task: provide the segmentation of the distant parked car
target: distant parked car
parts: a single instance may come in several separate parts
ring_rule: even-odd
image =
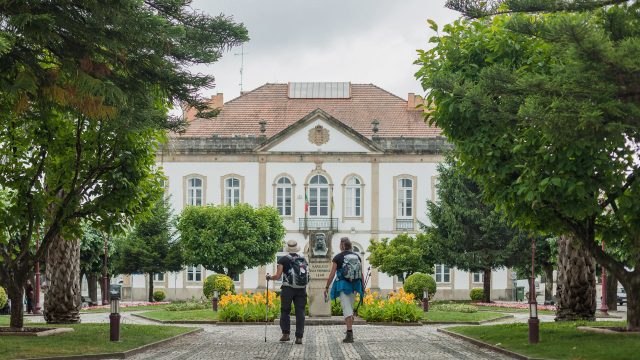
[[[618,288],[617,293],[617,301],[619,305],[623,305],[623,304],[627,303],[627,296],[626,292],[624,288]]]

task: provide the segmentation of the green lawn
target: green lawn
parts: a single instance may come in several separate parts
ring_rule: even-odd
[[[9,325],[10,316],[6,315],[2,315],[1,317],[0,315],[0,326],[5,326]]]
[[[160,305],[146,305],[126,307],[120,307],[120,312],[142,311],[147,310],[156,310],[163,309],[170,304],[162,304]],[[88,309],[84,309],[80,312],[95,313],[109,313],[111,308],[107,307],[108,308]]]
[[[174,336],[192,330],[193,328],[173,326],[159,326],[123,324],[121,328],[121,342],[109,342],[109,324],[78,324],[76,325],[66,325],[62,327],[72,327],[76,331],[57,335],[44,337],[0,336],[0,353],[3,359],[81,355],[126,351],[150,343]]]
[[[146,312],[139,314],[152,319],[163,321],[217,321],[217,312],[215,312],[210,309],[202,309],[200,310],[173,311],[169,311],[163,310]]]
[[[500,307],[482,306],[478,306],[478,309],[482,311],[504,312],[513,313],[527,313],[530,311],[527,309],[520,309],[514,308]],[[540,314],[547,315],[555,315],[555,311],[547,310],[538,310],[539,315]]]
[[[499,318],[504,316],[504,314],[489,312],[461,313],[463,312],[434,311],[430,311],[425,313],[423,318],[425,321],[436,322],[475,322],[489,320]]]
[[[541,323],[540,334],[540,343],[533,345],[528,344],[528,325],[523,323],[485,326],[451,327],[447,329],[485,342],[489,344],[496,345],[518,353],[532,357],[550,359],[608,360],[613,359],[619,360],[632,359],[637,359],[640,352],[640,336],[632,334],[607,334],[585,333],[577,330],[575,326],[584,325],[609,326],[625,326],[624,322],[572,322],[570,323]]]

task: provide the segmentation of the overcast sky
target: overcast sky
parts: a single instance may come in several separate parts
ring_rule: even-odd
[[[373,83],[404,98],[409,92],[422,93],[420,85],[413,75],[418,68],[412,64],[416,57],[416,49],[425,49],[428,45],[427,39],[434,34],[426,25],[426,19],[433,19],[441,26],[456,19],[458,14],[444,7],[444,0],[264,0],[195,0],[192,7],[214,15],[223,14],[233,16],[236,21],[244,23],[248,30],[251,40],[244,45],[244,64],[243,91],[251,90],[265,83],[283,83],[299,81],[349,81],[353,83]],[[240,91],[240,72],[241,60],[239,47],[225,53],[220,61],[209,67],[197,70],[213,74],[216,78],[216,89],[206,91],[206,95],[223,92],[227,101],[238,96]]]

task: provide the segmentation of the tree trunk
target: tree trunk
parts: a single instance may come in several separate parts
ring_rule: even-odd
[[[24,305],[23,301],[24,297],[24,287],[20,284],[12,284],[8,284],[7,290],[7,294],[11,302],[10,328],[15,329],[22,329],[24,325],[23,315],[24,309]]]
[[[548,264],[543,267],[545,279],[545,302],[552,301],[553,301],[553,265],[549,264]]]
[[[151,302],[153,302],[154,301],[153,296],[154,288],[153,277],[153,273],[150,273],[148,274],[149,278],[148,282],[149,284],[148,288],[149,290],[148,297],[148,301]]]
[[[617,311],[617,305],[618,307],[617,298],[617,294],[618,282],[614,275],[611,272],[607,271],[606,275],[607,287],[606,285],[607,301],[607,306],[609,310],[613,311]]]
[[[87,275],[88,289],[88,295],[91,300],[91,305],[95,306],[96,304],[97,306],[97,294],[98,294],[97,290],[98,286],[97,287],[98,277],[96,273],[92,273]]]
[[[570,236],[564,235],[557,240],[558,250],[557,309],[556,316],[556,321],[595,320],[596,301],[595,276],[595,261],[582,247],[578,241]]]
[[[640,281],[631,281],[625,285],[625,289],[627,294],[627,329],[633,331],[640,331]],[[636,279],[631,280],[637,280],[637,276]]]
[[[487,303],[491,302],[491,268],[486,268],[488,269],[484,269],[483,280],[483,300],[486,304]]]
[[[80,239],[66,240],[61,237],[56,237],[51,243],[46,255],[46,274],[49,281],[49,288],[46,294],[45,300],[44,317],[47,323],[80,323],[80,318],[79,313],[81,306],[81,299],[78,278],[80,274]]]

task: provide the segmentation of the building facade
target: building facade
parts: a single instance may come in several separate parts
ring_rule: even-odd
[[[392,238],[403,232],[414,234],[420,230],[420,223],[428,223],[426,201],[436,199],[437,164],[443,160],[442,152],[448,145],[438,129],[424,123],[421,110],[415,107],[422,100],[413,94],[403,99],[371,84],[332,83],[291,83],[287,84],[267,84],[226,103],[222,102],[222,93],[213,97],[211,103],[222,109],[214,119],[195,119],[193,112],[185,112],[190,124],[184,133],[171,135],[170,140],[158,155],[158,165],[162,167],[167,178],[166,188],[176,214],[186,206],[247,203],[256,206],[269,205],[278,209],[287,230],[286,239],[294,239],[304,247],[308,244],[308,230],[332,230],[332,247],[337,250],[340,237],[348,236],[368,267],[367,249],[372,239]],[[181,272],[154,275],[154,287],[165,291],[169,299],[201,298],[203,280],[212,273],[200,266],[190,266]],[[468,299],[470,288],[482,286],[482,274],[472,274],[443,265],[435,266],[433,275],[438,285],[437,299]],[[273,264],[248,270],[234,280],[239,291],[265,288],[265,273],[275,273],[275,258]],[[510,298],[512,291],[510,272],[505,269],[492,272],[492,296],[497,299]],[[125,298],[143,299],[147,295],[145,275],[133,275],[124,278]],[[370,287],[389,292],[401,286],[401,279],[372,270]]]

